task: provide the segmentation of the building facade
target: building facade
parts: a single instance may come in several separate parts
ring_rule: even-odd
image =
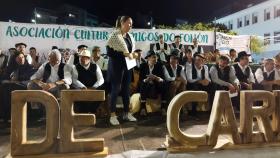
[[[246,8],[231,14],[227,15],[216,20],[217,23],[221,23],[227,26],[227,28],[236,32],[240,35],[256,35],[261,37],[264,41],[265,47],[265,51],[266,55],[270,54],[271,56],[280,51],[280,0],[268,0],[263,2],[255,4],[251,4]]]

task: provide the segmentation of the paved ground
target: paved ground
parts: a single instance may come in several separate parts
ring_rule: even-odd
[[[125,122],[121,122],[121,126],[114,127],[110,126],[108,120],[104,118],[98,118],[96,126],[90,127],[80,127],[75,129],[76,138],[86,138],[88,137],[105,138],[105,144],[109,149],[109,154],[115,154],[120,153],[131,150],[165,150],[163,144],[165,140],[165,136],[168,134],[166,126],[166,121],[164,117],[157,113],[152,114],[152,115],[145,118],[139,118],[137,123]],[[192,119],[187,116],[181,119],[181,123],[180,125],[183,130],[187,130],[188,132],[201,133],[205,132],[207,125],[209,117],[207,113],[200,113],[200,121],[194,121],[190,120],[186,121],[188,119]],[[10,133],[10,128],[4,127],[0,125],[0,158],[10,152],[10,145],[9,141]],[[39,139],[43,137],[45,128],[44,123],[40,123],[36,121],[32,121],[28,126],[28,139],[33,140]]]
[[[180,158],[206,157],[210,158],[223,157],[231,158],[240,157],[256,158],[269,157],[280,157],[280,148],[247,149],[237,150],[230,150],[211,152],[205,152],[182,154],[168,154],[163,145],[166,135],[168,134],[166,126],[166,120],[159,114],[154,114],[144,119],[139,119],[137,123],[121,122],[121,126],[114,127],[110,126],[107,119],[98,118],[96,126],[83,128],[81,127],[75,129],[75,138],[85,138],[90,137],[105,138],[105,144],[109,149],[110,158],[121,157],[149,157],[154,158],[159,157],[166,158],[164,157]],[[180,128],[184,131],[190,133],[201,134],[205,132],[208,124],[209,114],[200,112],[199,115],[199,120],[195,120],[188,116],[184,115],[180,121]],[[0,158],[2,158],[10,152],[10,142],[9,138],[10,134],[10,129],[2,126],[0,121]],[[28,139],[34,140],[42,138],[44,135],[45,126],[42,122],[32,121],[28,126]]]

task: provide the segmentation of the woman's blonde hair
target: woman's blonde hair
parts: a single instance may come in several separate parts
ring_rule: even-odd
[[[127,21],[129,19],[133,19],[129,16],[119,16],[116,21],[116,28],[121,28],[121,23],[123,23]]]

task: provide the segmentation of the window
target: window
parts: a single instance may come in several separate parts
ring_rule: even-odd
[[[250,19],[249,21],[250,16],[248,15],[247,14],[244,18],[244,26],[246,26],[250,25]]]
[[[238,18],[237,21],[237,28],[241,28],[242,26],[242,18]]]
[[[270,9],[268,8],[269,9],[265,9],[264,12],[264,21],[271,19],[270,18]]]
[[[233,28],[233,21],[231,19],[228,23],[228,29],[232,30]]]
[[[254,24],[258,22],[258,13],[256,12],[252,14],[252,24]]]
[[[264,36],[264,45],[270,45],[270,33],[265,33]]]
[[[274,31],[274,44],[280,43],[280,31],[276,31],[275,33]]]
[[[280,4],[276,6],[274,8],[274,18],[280,17]]]

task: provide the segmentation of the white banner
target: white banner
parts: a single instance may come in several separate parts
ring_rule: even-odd
[[[219,49],[222,54],[228,54],[230,49],[234,49],[238,52],[245,51],[248,53],[250,53],[250,36],[248,35],[233,36],[222,33],[217,32],[216,35],[216,48]]]
[[[113,28],[86,27],[80,26],[59,25],[41,24],[19,23],[0,22],[0,49],[5,50],[14,47],[15,43],[23,42],[27,44],[27,49],[31,47],[35,47],[39,53],[49,52],[52,46],[58,46],[58,48],[68,48],[76,50],[78,45],[83,44],[88,45],[90,50],[95,46],[101,47],[102,52],[106,54],[105,47],[108,38],[110,34],[113,30]],[[173,30],[168,30],[158,29],[154,30],[150,29],[134,29],[131,31],[136,41],[136,48],[146,51],[150,49],[150,44],[155,43],[158,39],[159,34],[163,34],[165,41],[169,44],[173,42],[175,35],[180,35],[182,39],[182,44],[188,45],[192,44],[192,40],[195,36],[197,38],[200,45],[209,46],[214,46],[214,33],[210,31],[195,31]]]

